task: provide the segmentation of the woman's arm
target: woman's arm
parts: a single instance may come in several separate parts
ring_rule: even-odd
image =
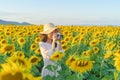
[[[48,46],[45,46],[45,44],[41,42],[40,41],[39,45],[41,53],[43,57],[44,58],[48,58],[49,59],[51,53],[52,55],[53,51],[52,49],[48,50],[46,47]]]
[[[64,54],[64,48],[63,50],[61,41],[58,41],[58,50],[62,51]]]
[[[55,42],[57,41],[53,39],[52,46],[52,50],[55,51]]]
[[[58,43],[58,49],[61,50],[62,50],[62,46],[60,45],[62,45],[60,40]]]

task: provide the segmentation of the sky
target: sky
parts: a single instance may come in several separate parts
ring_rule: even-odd
[[[0,0],[0,19],[8,21],[26,22],[27,22],[34,24],[38,24],[36,25],[49,23],[51,22],[57,25],[120,25],[120,0]]]

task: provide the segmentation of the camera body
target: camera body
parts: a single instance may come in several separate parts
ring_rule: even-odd
[[[56,35],[58,40],[63,39],[63,35],[61,33],[57,33]]]

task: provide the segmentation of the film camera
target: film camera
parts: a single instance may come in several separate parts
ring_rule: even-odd
[[[61,39],[63,39],[63,35],[61,33],[57,33],[56,35],[58,40]]]

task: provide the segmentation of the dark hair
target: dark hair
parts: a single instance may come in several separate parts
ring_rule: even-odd
[[[43,42],[46,42],[48,38],[47,35],[48,34],[42,34],[41,39],[42,37],[41,41]],[[55,41],[55,49],[57,47],[57,43]]]

